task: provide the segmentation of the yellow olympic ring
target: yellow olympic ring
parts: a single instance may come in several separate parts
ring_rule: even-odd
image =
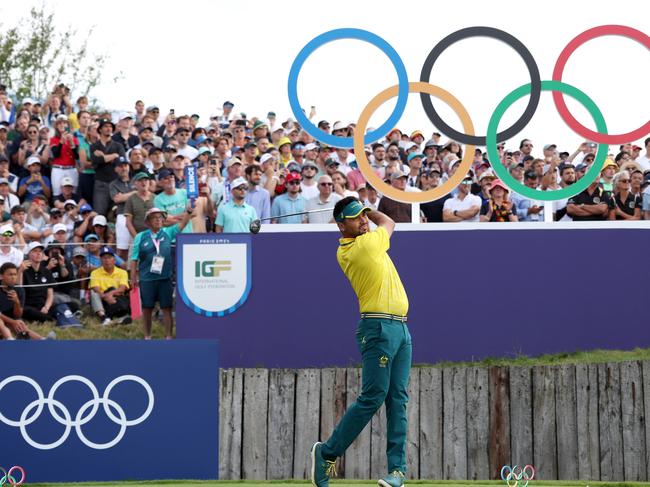
[[[394,85],[381,92],[372,99],[360,114],[354,133],[354,150],[359,169],[368,182],[384,195],[396,201],[407,203],[421,203],[433,201],[447,195],[465,178],[471,167],[474,158],[475,146],[467,145],[460,165],[452,177],[440,186],[423,192],[406,192],[393,187],[384,182],[372,169],[365,154],[364,145],[364,136],[369,119],[381,104],[398,95],[398,85]],[[460,119],[466,134],[474,135],[474,127],[467,111],[457,98],[440,87],[423,82],[409,82],[409,93],[426,93],[443,101],[454,110]]]

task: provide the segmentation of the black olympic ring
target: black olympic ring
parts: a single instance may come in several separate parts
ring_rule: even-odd
[[[539,70],[535,60],[530,52],[523,43],[509,33],[495,28],[483,26],[474,26],[459,30],[442,39],[429,53],[423,65],[419,81],[429,83],[432,69],[435,62],[443,51],[458,41],[471,37],[491,37],[506,43],[516,51],[523,59],[529,72],[531,81],[531,89],[528,104],[523,114],[512,126],[497,134],[497,143],[507,140],[519,133],[533,117],[539,103],[541,92],[541,80]],[[457,131],[444,122],[435,109],[429,95],[421,92],[420,96],[423,108],[429,119],[438,129],[450,138],[458,142],[473,145],[486,146],[486,136],[477,136],[465,134]]]

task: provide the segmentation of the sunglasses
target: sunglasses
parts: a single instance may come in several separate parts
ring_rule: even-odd
[[[319,183],[320,186],[333,186],[333,183]]]
[[[11,237],[15,235],[13,232],[5,232],[1,234],[1,236],[6,237]]]
[[[619,182],[624,183],[630,183],[630,180],[628,179],[619,179]]]
[[[287,184],[292,185],[299,185],[300,183],[300,181],[299,181],[293,180],[295,181],[291,181]]]
[[[236,190],[246,190],[248,186],[242,185],[239,186],[231,189]]]
[[[472,179],[464,179],[462,182],[462,184],[467,185],[471,185],[473,183]]]

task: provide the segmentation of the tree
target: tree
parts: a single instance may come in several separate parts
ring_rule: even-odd
[[[0,82],[15,92],[18,98],[29,96],[44,100],[56,84],[64,83],[76,96],[87,95],[104,77],[103,69],[108,56],[104,54],[92,53],[88,52],[88,44],[93,32],[92,28],[82,34],[71,27],[62,30],[56,27],[54,13],[46,8],[44,2],[39,8],[33,7],[28,18],[18,20],[15,27],[0,29]]]

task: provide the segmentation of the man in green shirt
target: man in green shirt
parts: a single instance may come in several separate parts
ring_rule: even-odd
[[[158,179],[164,191],[157,195],[154,200],[154,206],[165,212],[167,215],[164,225],[165,227],[178,225],[182,218],[188,203],[187,193],[185,189],[177,189],[175,185],[175,180],[173,172],[168,169],[163,169],[159,172]],[[192,225],[190,221],[184,228],[183,233],[192,233]]]
[[[163,227],[167,214],[161,209],[154,207],[147,211],[145,219],[149,229],[141,232],[136,235],[132,249],[130,270],[131,274],[131,289],[139,286],[143,312],[143,324],[145,340],[151,339],[152,314],[155,303],[159,302],[163,315],[163,322],[167,340],[172,338],[173,323],[172,318],[173,294],[172,271],[173,261],[172,244],[175,237],[189,222],[192,212],[192,208],[188,206],[177,225]]]

